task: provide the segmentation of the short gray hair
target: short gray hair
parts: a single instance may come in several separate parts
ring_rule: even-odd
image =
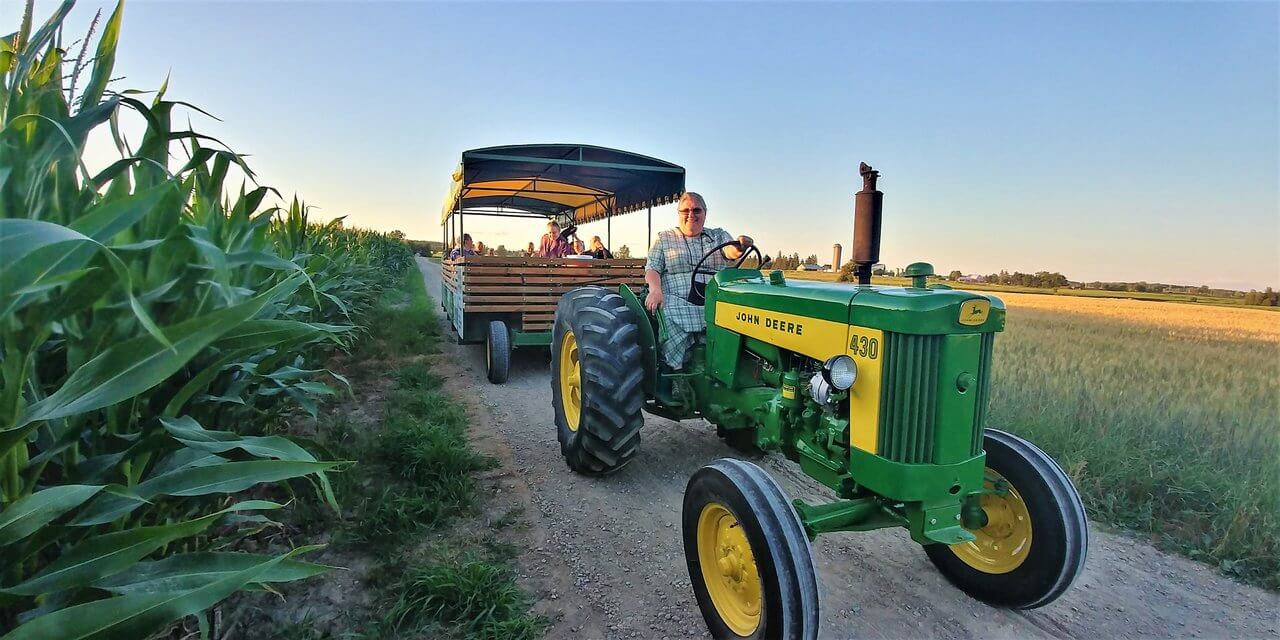
[[[684,191],[677,200],[677,204],[686,197],[696,199],[703,210],[704,214],[706,214],[708,210],[706,202],[702,195],[696,192],[690,191]]]

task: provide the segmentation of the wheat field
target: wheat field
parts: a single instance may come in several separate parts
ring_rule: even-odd
[[[1007,330],[997,338],[990,423],[1026,435],[1056,457],[1076,481],[1094,519],[1149,533],[1161,545],[1219,565],[1226,572],[1276,589],[1280,583],[1280,318],[1268,311],[1203,305],[1000,293],[1008,308]]]

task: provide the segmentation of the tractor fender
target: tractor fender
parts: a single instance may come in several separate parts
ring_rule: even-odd
[[[657,342],[656,319],[647,312],[638,296],[625,284],[619,285],[619,295],[624,299],[626,306],[636,315],[642,364],[644,369],[643,388],[646,397],[651,398],[655,396],[657,381],[657,359],[658,355]]]

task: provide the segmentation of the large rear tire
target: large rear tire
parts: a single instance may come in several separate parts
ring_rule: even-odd
[[[551,373],[552,399],[559,442],[567,465],[575,472],[590,475],[601,475],[618,470],[631,461],[639,449],[645,397],[642,385],[644,373],[636,319],[620,295],[602,287],[583,287],[566,293],[558,302],[553,329]]]
[[[816,639],[819,622],[819,593],[809,542],[796,513],[777,484],[759,466],[743,461],[725,458],[703,467],[691,477],[684,495],[682,518],[684,551],[696,599],[712,637],[723,639]]]
[[[1088,532],[1086,515],[1078,493],[1067,476],[1052,458],[1026,440],[1003,431],[987,429],[985,437],[988,489],[1002,481],[1008,486],[1008,493],[983,495],[982,507],[988,523],[982,528],[971,532],[977,537],[976,541],[953,545],[931,544],[924,547],[929,558],[952,584],[971,596],[994,606],[1022,609],[1041,607],[1055,600],[1067,590],[1083,568],[1088,549]]]
[[[502,384],[508,381],[511,357],[510,336],[506,323],[500,320],[494,320],[489,323],[486,339],[486,357],[487,379],[494,384]]]

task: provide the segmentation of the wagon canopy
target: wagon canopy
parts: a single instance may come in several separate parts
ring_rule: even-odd
[[[581,224],[674,201],[684,190],[685,170],[680,166],[650,157],[614,149],[586,145],[547,144],[490,147],[470,150],[463,153],[442,212],[441,224],[445,224],[453,214],[479,213],[520,216],[545,216]]]

